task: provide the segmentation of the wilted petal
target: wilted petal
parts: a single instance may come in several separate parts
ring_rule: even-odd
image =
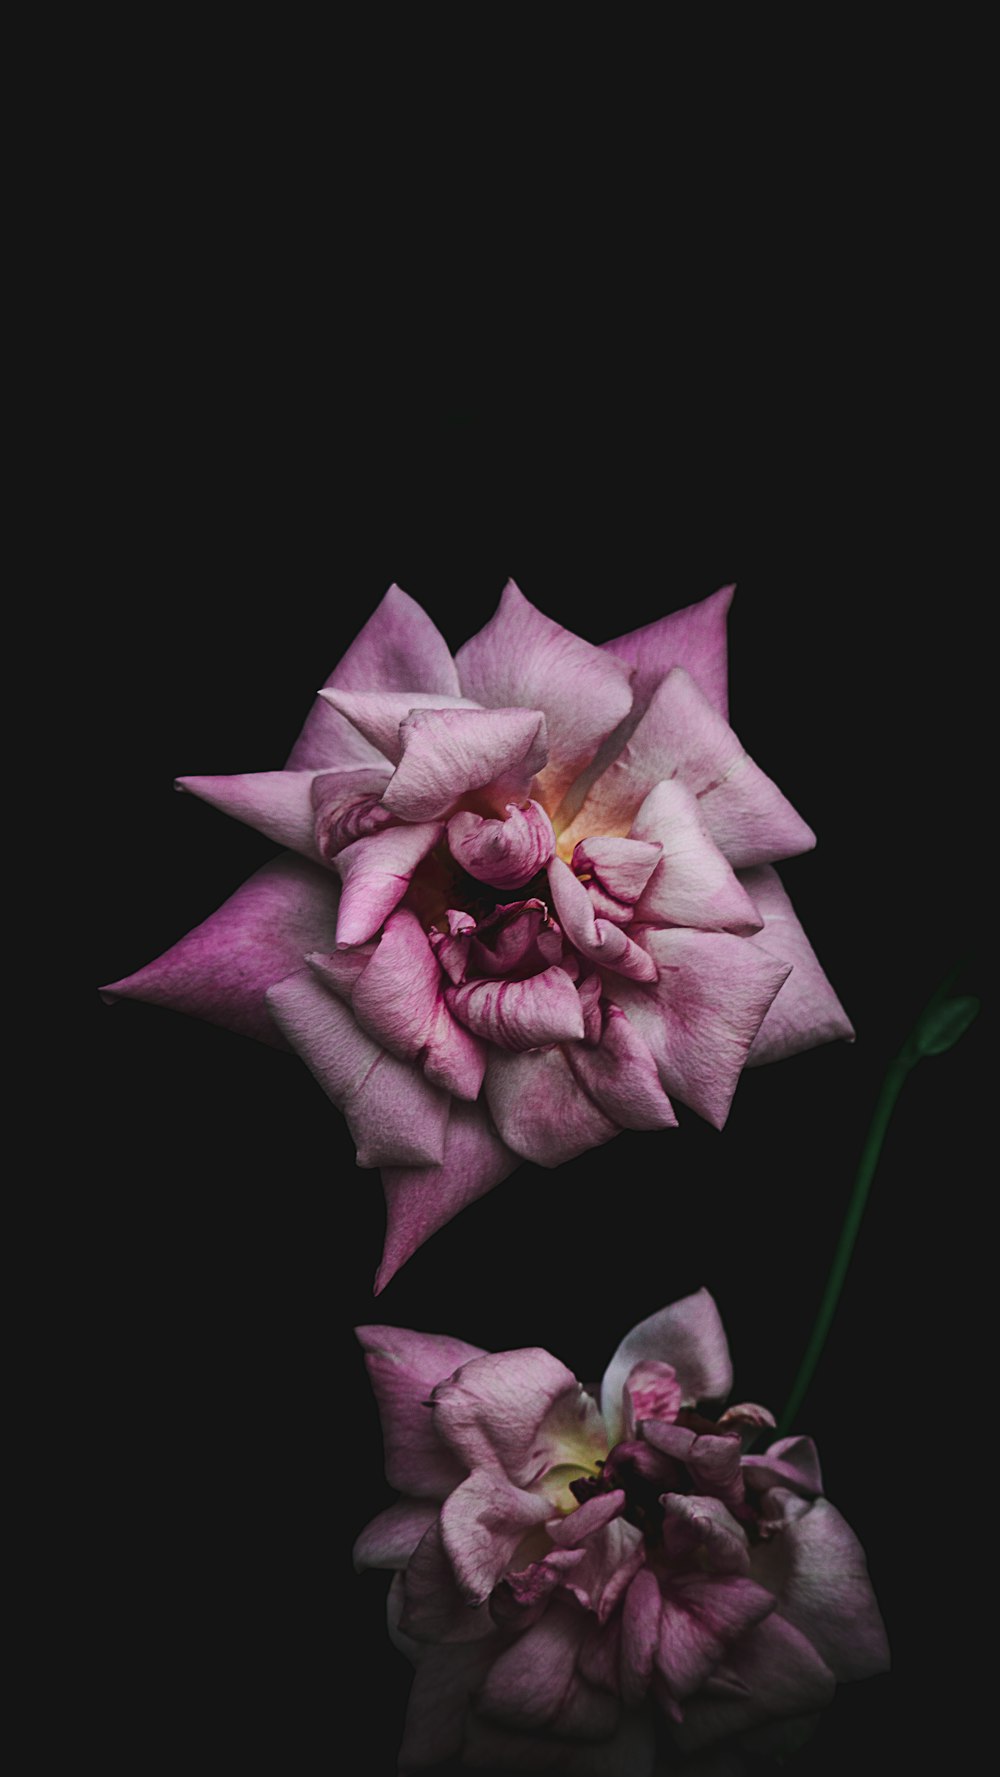
[[[390,1485],[411,1496],[440,1500],[465,1477],[466,1470],[441,1439],[435,1427],[429,1400],[434,1387],[471,1359],[483,1355],[480,1349],[459,1339],[380,1325],[356,1328],[378,1406],[385,1448],[385,1474]]]
[[[434,1500],[404,1499],[377,1515],[359,1535],[354,1545],[353,1558],[355,1569],[359,1571],[369,1568],[405,1569],[418,1543],[437,1516],[438,1508]]]
[[[591,873],[608,893],[617,900],[633,905],[638,902],[661,857],[662,847],[659,841],[648,842],[634,835],[627,838],[589,838],[581,841],[575,846],[572,858],[572,870],[579,875]]]
[[[550,1520],[545,1527],[554,1544],[560,1548],[576,1548],[582,1539],[601,1529],[620,1513],[627,1497],[620,1488],[604,1493],[596,1494],[566,1516]]]
[[[350,946],[362,943],[371,938],[405,895],[414,871],[441,838],[444,829],[440,822],[390,827],[356,842],[340,852],[333,863],[343,885],[337,932],[338,945]]]
[[[471,1102],[477,1098],[485,1070],[486,1056],[482,1044],[451,1016],[443,996],[440,971],[425,931],[412,911],[402,907],[388,917],[381,939],[353,987],[351,1006],[358,1023],[378,1044],[403,1060],[419,1061],[429,1081]]]
[[[664,1598],[656,1662],[674,1698],[685,1698],[698,1689],[735,1643],[775,1609],[775,1600],[765,1587],[739,1574],[692,1574],[673,1577]]]
[[[328,863],[349,845],[394,823],[393,818],[380,804],[391,774],[389,764],[384,761],[378,766],[343,772],[320,772],[312,774],[311,793],[314,827],[314,851]]]
[[[766,1452],[754,1455],[744,1456],[742,1466],[747,1484],[761,1491],[776,1487],[792,1487],[796,1492],[812,1495],[820,1495],[824,1489],[817,1450],[812,1438],[796,1436],[779,1440],[770,1446]]]
[[[696,1549],[699,1553],[699,1562],[710,1572],[748,1574],[750,1570],[750,1554],[746,1533],[722,1501],[714,1497],[697,1494],[666,1493],[660,1497],[664,1509],[663,1544],[668,1561],[689,1558]]]
[[[477,1469],[445,1500],[440,1513],[441,1539],[463,1596],[471,1605],[484,1603],[511,1562],[528,1529],[543,1523],[551,1508],[547,1498],[516,1487],[496,1468]]]
[[[810,1713],[826,1707],[835,1692],[835,1678],[807,1639],[777,1613],[773,1613],[725,1653],[726,1670],[745,1686],[743,1694],[713,1697],[703,1695],[691,1698],[685,1705],[683,1722],[674,1728],[673,1735],[681,1751],[692,1751],[761,1722]]]
[[[448,824],[448,845],[453,857],[475,879],[500,889],[513,890],[526,885],[548,862],[555,852],[555,837],[548,815],[538,802],[530,800],[522,807],[515,803],[507,804],[504,819],[486,818],[470,811],[461,811],[452,816]]]
[[[282,1047],[281,1035],[266,1007],[266,991],[277,981],[300,967],[306,952],[332,946],[337,916],[337,887],[326,870],[288,854],[262,867],[213,914],[147,967],[100,990],[107,999],[134,999],[171,1008]]]
[[[626,1438],[631,1439],[636,1436],[636,1428],[643,1420],[656,1419],[668,1424],[675,1421],[683,1401],[683,1390],[673,1365],[647,1358],[634,1365],[626,1378],[623,1391],[623,1407]]]
[[[191,776],[178,778],[174,784],[177,789],[191,794],[231,817],[254,828],[275,842],[314,860],[320,856],[315,843],[312,786],[316,773],[312,771],[283,771],[279,770],[228,776]]]
[[[752,941],[724,933],[647,928],[644,940],[659,971],[659,980],[650,988],[610,974],[605,977],[605,994],[622,1006],[651,1050],[665,1089],[719,1128],[723,1126],[752,1042],[790,967],[767,954]]]
[[[612,1139],[620,1131],[617,1123],[612,1122],[577,1083],[564,1051],[559,1046],[516,1055],[493,1049],[488,1057],[485,1090],[490,1111],[502,1139],[521,1157],[552,1168]]]
[[[481,706],[459,696],[448,696],[435,692],[355,690],[323,689],[318,695],[344,717],[393,765],[398,765],[403,755],[399,732],[401,724],[414,710],[464,708],[476,709]]]
[[[852,1040],[855,1033],[808,940],[776,871],[768,866],[742,872],[740,880],[749,893],[764,923],[756,943],[776,958],[793,966],[791,973],[769,1009],[751,1048],[747,1065],[759,1065],[835,1039]]]
[[[608,1005],[605,1012],[603,1032],[597,1044],[568,1043],[564,1052],[577,1081],[606,1115],[623,1128],[643,1130],[676,1126],[676,1118],[661,1085],[654,1060],[644,1040],[620,1008]]]
[[[447,1094],[430,1085],[419,1069],[388,1054],[362,1032],[351,1012],[308,968],[276,984],[268,991],[267,1004],[277,1024],[331,1099],[343,1111],[358,1150],[357,1163],[363,1167],[440,1163],[444,1156],[450,1101]]]
[[[536,1729],[550,1724],[561,1708],[574,1678],[577,1652],[586,1629],[586,1619],[566,1606],[552,1605],[545,1615],[496,1658],[477,1701],[482,1712],[521,1730]]]
[[[745,937],[761,929],[763,921],[748,893],[710,835],[696,798],[678,779],[666,779],[653,786],[638,809],[630,829],[632,837],[660,843],[662,856],[637,906],[635,919],[658,925],[688,926],[705,930],[728,931]]]
[[[525,976],[559,960],[558,956],[548,956],[540,946],[543,939],[555,937],[562,952],[557,930],[553,933],[546,904],[534,897],[525,900],[501,905],[477,925],[468,950],[467,963],[468,973],[474,977]]]
[[[647,793],[663,779],[678,778],[697,798],[710,835],[733,867],[748,866],[796,855],[814,846],[815,837],[774,783],[749,757],[732,731],[683,669],[673,669],[655,692],[648,709],[622,751],[592,787],[581,810],[561,840],[563,847],[592,833],[626,834]]]
[[[777,1596],[780,1614],[806,1636],[839,1681],[865,1677],[889,1669],[889,1651],[884,1627],[869,1577],[864,1552],[856,1536],[838,1511],[826,1499],[817,1499],[806,1511],[785,1523],[781,1533],[758,1545],[753,1554],[752,1570],[756,1578]]]
[[[464,694],[492,707],[517,706],[543,710],[548,730],[549,762],[541,777],[545,807],[555,809],[569,785],[592,759],[601,741],[616,727],[631,708],[630,668],[542,615],[509,580],[493,618],[457,652],[456,660]]]
[[[532,781],[547,757],[545,718],[537,709],[484,709],[472,708],[420,711],[406,717],[400,728],[402,758],[383,797],[383,806],[406,821],[417,822],[448,814],[463,797],[475,791],[487,792],[490,805],[501,811],[510,800],[525,799]]]
[[[591,961],[640,982],[653,983],[656,979],[656,966],[647,952],[631,940],[621,928],[605,919],[596,917],[594,906],[585,886],[562,859],[556,855],[548,866],[549,885],[560,923],[573,945]]]
[[[444,1155],[440,1165],[384,1168],[382,1174],[388,1217],[383,1256],[374,1287],[378,1294],[412,1253],[462,1209],[485,1194],[520,1165],[520,1158],[506,1147],[490,1123],[483,1106],[453,1099],[447,1128]]]
[[[403,1609],[399,1621],[401,1631],[421,1642],[463,1643],[493,1636],[495,1627],[486,1604],[474,1606],[468,1603],[455,1580],[450,1560],[444,1547],[439,1520],[434,1520],[415,1549],[405,1573]]]
[[[591,1468],[606,1454],[607,1444],[596,1404],[562,1363],[541,1348],[486,1354],[469,1363],[434,1390],[434,1414],[439,1433],[469,1469],[483,1468],[502,1471],[518,1488],[532,1486],[553,1467],[570,1464]]]
[[[583,1541],[584,1559],[563,1576],[562,1585],[585,1609],[595,1614],[600,1623],[606,1622],[622,1597],[634,1575],[645,1562],[645,1550],[641,1530],[621,1518],[615,1518]]]
[[[515,1052],[534,1050],[549,1044],[584,1037],[583,1011],[573,982],[563,968],[555,965],[541,973],[518,981],[496,979],[467,981],[459,987],[446,986],[443,994],[448,1008],[467,1029],[504,1050]]]
[[[732,1368],[725,1334],[715,1301],[705,1288],[660,1310],[633,1328],[621,1342],[605,1372],[601,1389],[601,1406],[612,1444],[619,1442],[623,1431],[622,1390],[634,1365],[645,1359],[669,1363],[675,1370],[687,1403],[726,1397],[732,1387]]]
[[[660,1621],[663,1604],[659,1584],[649,1567],[644,1567],[634,1577],[626,1595],[623,1610],[621,1650],[621,1694],[626,1706],[634,1707],[640,1703],[648,1690],[660,1634]]]
[[[356,691],[401,691],[442,692],[453,697],[460,695],[457,672],[445,640],[421,607],[393,584],[325,683],[327,687]],[[379,760],[379,754],[343,716],[317,697],[287,763],[289,768],[349,768]]]
[[[459,1756],[466,1741],[471,1696],[477,1692],[495,1656],[492,1639],[485,1639],[454,1645],[422,1647],[407,1706],[403,1739],[398,1760],[401,1777],[438,1766]]]

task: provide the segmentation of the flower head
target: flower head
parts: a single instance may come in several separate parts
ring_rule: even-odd
[[[527,1160],[553,1168],[621,1132],[673,1127],[676,1099],[721,1128],[743,1067],[853,1033],[771,865],[814,844],[812,832],[741,746],[726,721],[726,619],[732,588],[597,648],[545,617],[509,582],[494,617],[453,656],[424,610],[393,586],[328,679],[283,770],[179,779],[179,786],[290,848],[162,957],[104,992],[165,1004],[297,1050],[348,1120],[361,1167],[382,1168],[389,1222],[379,1288],[436,1228]]]
[[[753,1454],[775,1420],[754,1403],[720,1408],[733,1379],[726,1339],[714,1301],[705,1289],[643,1320],[621,1341],[597,1391],[588,1391],[557,1358],[538,1348],[490,1355],[454,1339],[379,1326],[358,1329],[384,1428],[387,1479],[405,1496],[360,1533],[355,1564],[396,1569],[390,1593],[390,1631],[416,1665],[400,1767],[409,1772],[456,1756],[475,1766],[650,1777],[658,1737],[681,1755],[820,1710],[839,1682],[884,1670],[889,1659],[885,1634],[859,1542],[824,1494],[817,1452],[808,1437],[782,1438]]]

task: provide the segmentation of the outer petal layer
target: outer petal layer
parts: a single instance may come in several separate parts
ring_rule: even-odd
[[[756,943],[774,957],[791,965],[791,972],[766,1015],[749,1053],[747,1065],[759,1065],[835,1039],[854,1040],[854,1030],[820,965],[776,871],[767,865],[742,872],[740,878],[764,923]]]
[[[464,1477],[465,1470],[438,1435],[428,1402],[433,1388],[474,1357],[483,1356],[481,1349],[456,1338],[377,1324],[356,1328],[378,1405],[385,1448],[385,1474],[390,1485],[409,1495],[441,1501]]]
[[[612,1444],[621,1438],[624,1426],[622,1399],[624,1385],[634,1365],[647,1359],[672,1365],[688,1403],[725,1398],[732,1386],[732,1367],[726,1337],[716,1304],[707,1289],[703,1289],[666,1307],[635,1326],[620,1343],[604,1375],[601,1390],[601,1406]]]
[[[619,1131],[619,1125],[611,1120],[578,1085],[564,1051],[558,1046],[518,1055],[490,1050],[484,1087],[493,1118],[505,1143],[523,1158],[552,1168],[612,1139]]]
[[[284,770],[225,776],[199,776],[178,778],[174,787],[195,796],[224,813],[256,829],[275,842],[312,859],[320,859],[314,836],[315,819],[311,791],[316,772]]]
[[[388,1219],[383,1255],[374,1286],[378,1294],[412,1253],[463,1208],[492,1189],[520,1165],[520,1157],[507,1148],[491,1124],[481,1103],[469,1104],[453,1098],[446,1134],[444,1154],[440,1165],[389,1167],[382,1172]]]
[[[764,919],[709,833],[696,798],[678,779],[665,779],[654,786],[645,797],[632,822],[631,837],[660,843],[663,853],[636,907],[635,920],[656,925],[687,926],[710,931],[726,931],[745,936],[760,930]]]
[[[731,584],[702,600],[603,644],[604,648],[633,667],[632,690],[637,717],[643,714],[658,686],[673,667],[683,666],[721,717],[728,719],[727,618],[735,587]]]
[[[518,1488],[533,1486],[551,1467],[572,1462],[588,1467],[608,1453],[604,1429],[595,1403],[564,1364],[539,1347],[477,1357],[434,1390],[434,1416],[437,1429],[458,1458],[470,1469],[483,1468],[505,1474]]]

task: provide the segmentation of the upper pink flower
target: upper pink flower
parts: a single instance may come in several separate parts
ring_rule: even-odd
[[[527,1159],[551,1168],[628,1130],[672,1127],[676,1098],[721,1128],[743,1067],[853,1033],[771,865],[814,845],[813,833],[742,747],[727,723],[725,621],[732,588],[597,648],[548,619],[508,582],[494,617],[453,656],[417,603],[393,586],[324,685],[284,769],[237,776],[181,778],[180,786],[291,848],[157,961],[103,991],[168,1005],[297,1050],[347,1118],[362,1167],[382,1167],[389,1221],[378,1289],[430,1234]]]
[[[384,1430],[387,1478],[405,1496],[361,1532],[355,1564],[397,1569],[390,1593],[390,1631],[416,1667],[399,1768],[406,1773],[452,1758],[506,1770],[555,1770],[595,1777],[650,1777],[658,1739],[682,1754],[814,1713],[828,1703],[838,1682],[883,1671],[889,1662],[886,1638],[861,1547],[845,1521],[825,1498],[815,1445],[807,1437],[782,1438],[757,1455],[748,1449],[775,1420],[755,1403],[718,1409],[733,1380],[727,1344],[715,1303],[704,1289],[639,1323],[618,1346],[598,1391],[589,1392],[556,1358],[538,1348],[490,1355],[455,1339],[381,1326],[359,1328]]]

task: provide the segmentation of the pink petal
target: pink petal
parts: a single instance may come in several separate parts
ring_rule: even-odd
[[[720,1499],[696,1494],[665,1493],[659,1502],[664,1506],[663,1542],[667,1561],[685,1565],[696,1550],[699,1562],[710,1572],[748,1574],[750,1569],[750,1554],[746,1533]]]
[[[456,669],[445,640],[419,605],[393,584],[326,681],[326,686],[341,690],[362,691],[368,690],[442,692],[453,697],[460,694]],[[379,760],[379,754],[345,719],[318,696],[287,762],[289,768],[349,768]]]
[[[756,1578],[776,1594],[780,1615],[806,1636],[839,1682],[868,1676],[889,1669],[889,1651],[884,1627],[871,1584],[862,1546],[840,1513],[826,1499],[817,1499],[806,1511],[785,1524],[779,1535],[759,1544],[753,1555],[752,1569]]]
[[[256,829],[275,842],[312,859],[319,858],[314,836],[314,816],[311,792],[315,771],[287,771],[262,772],[230,776],[199,776],[178,778],[174,787],[195,796],[224,813]]]
[[[543,945],[559,935],[551,929],[551,923],[545,903],[536,897],[499,906],[476,927],[468,951],[467,972],[476,977],[525,976],[560,959],[545,954]],[[558,940],[560,955],[562,947]]]
[[[638,1130],[675,1127],[677,1120],[660,1083],[655,1063],[647,1045],[624,1013],[617,1006],[607,1006],[603,1032],[596,1046],[586,1046],[582,1043],[567,1043],[564,1053],[576,1080],[605,1114],[621,1127]]]
[[[357,840],[371,835],[393,822],[393,818],[380,804],[391,774],[387,760],[376,766],[341,772],[320,772],[313,774],[311,789],[314,827],[314,849],[327,862]]]
[[[553,1043],[584,1037],[583,1012],[574,984],[563,968],[555,966],[520,981],[497,979],[467,981],[459,987],[447,986],[444,991],[445,1003],[457,1019],[472,1032],[504,1050],[515,1052],[534,1050]]]
[[[577,875],[592,874],[606,891],[617,900],[632,905],[638,902],[660,858],[662,848],[659,842],[647,843],[634,835],[627,838],[591,838],[578,842],[572,854],[572,869]]]
[[[582,1539],[602,1529],[620,1513],[627,1497],[622,1489],[616,1489],[605,1493],[595,1495],[566,1516],[550,1520],[546,1527],[548,1534],[557,1548],[576,1548]]]
[[[655,982],[656,968],[649,955],[629,938],[618,926],[603,918],[596,918],[593,904],[585,886],[559,856],[554,856],[548,867],[549,885],[560,923],[573,945],[592,961],[640,982]]]
[[[707,1290],[703,1289],[670,1305],[637,1324],[622,1340],[605,1372],[601,1388],[601,1406],[612,1444],[620,1441],[624,1426],[622,1400],[624,1385],[634,1365],[646,1359],[668,1363],[674,1368],[688,1404],[725,1397],[732,1387],[732,1368],[725,1334],[716,1304]]]
[[[657,1419],[667,1423],[675,1422],[683,1401],[684,1392],[673,1365],[647,1358],[641,1360],[633,1366],[626,1379],[623,1391],[623,1406],[625,1433],[628,1440],[636,1437],[636,1428],[644,1420]]]
[[[641,1530],[617,1517],[583,1542],[584,1559],[563,1576],[562,1587],[603,1624],[609,1619],[635,1574],[645,1562],[645,1549]]]
[[[729,1648],[725,1655],[726,1671],[745,1686],[745,1693],[718,1697],[694,1696],[685,1706],[683,1723],[674,1727],[673,1736],[682,1752],[692,1751],[759,1723],[816,1712],[831,1702],[835,1689],[834,1677],[806,1638],[776,1613],[769,1616],[735,1646]]]
[[[358,1151],[357,1164],[363,1167],[440,1163],[444,1156],[450,1101],[447,1094],[430,1085],[418,1069],[384,1052],[363,1033],[349,1010],[306,968],[271,987],[266,1000],[275,1022],[335,1104],[343,1111]]]
[[[524,598],[512,581],[507,582],[494,617],[457,652],[456,660],[464,694],[490,707],[516,706],[544,711],[548,732],[549,764],[541,776],[542,800],[548,809],[555,809],[572,780],[591,761],[600,743],[626,715],[631,707],[630,670],[622,663],[548,619]]]
[[[762,919],[748,893],[709,834],[697,798],[678,779],[666,779],[653,786],[638,809],[630,829],[632,837],[660,843],[662,856],[636,908],[636,919],[659,925],[676,925],[748,935],[761,929]]]
[[[523,808],[514,803],[507,804],[504,819],[488,819],[469,811],[462,811],[452,816],[448,824],[448,844],[453,857],[474,878],[500,889],[512,890],[525,886],[548,862],[555,852],[555,837],[548,815],[538,802],[529,800]]]
[[[606,1439],[596,1404],[565,1366],[543,1349],[531,1348],[481,1356],[469,1363],[434,1390],[434,1417],[439,1433],[469,1470],[483,1468],[504,1473],[518,1488],[537,1483],[552,1467],[572,1463],[592,1467],[607,1454]]]
[[[664,1599],[656,1663],[674,1697],[683,1698],[696,1691],[727,1654],[730,1648],[774,1610],[775,1600],[763,1586],[739,1574],[694,1574],[672,1577]]]
[[[494,1634],[494,1624],[486,1605],[470,1606],[460,1591],[441,1537],[440,1523],[436,1518],[415,1549],[405,1573],[403,1609],[398,1623],[403,1633],[420,1641],[458,1643],[481,1640]]]
[[[404,1499],[383,1511],[365,1527],[355,1542],[352,1560],[357,1571],[369,1568],[405,1569],[418,1543],[437,1516],[438,1506],[433,1500]]]
[[[740,1075],[764,1015],[789,972],[790,964],[777,962],[752,941],[724,933],[646,928],[644,941],[660,973],[657,983],[649,988],[614,975],[605,976],[605,994],[623,1008],[651,1050],[665,1090],[720,1128],[725,1122]]]
[[[775,869],[766,866],[741,873],[741,879],[765,924],[756,942],[771,955],[792,966],[791,973],[765,1017],[749,1054],[748,1065],[760,1065],[835,1039],[853,1040],[855,1033],[806,936]]]
[[[369,743],[394,765],[398,765],[402,756],[400,725],[413,711],[426,709],[479,708],[477,704],[458,696],[447,696],[437,692],[323,689],[318,694],[330,707],[348,720]]]
[[[601,645],[634,669],[632,685],[634,704],[642,714],[663,677],[676,665],[685,668],[710,703],[724,718],[728,718],[727,677],[727,618],[735,587],[728,585],[702,600]]]
[[[471,1697],[478,1691],[495,1656],[492,1638],[453,1645],[422,1647],[407,1706],[404,1734],[399,1756],[400,1777],[441,1765],[458,1757],[466,1741]]]
[[[358,841],[339,852],[333,863],[343,885],[337,932],[337,945],[349,946],[363,943],[374,935],[405,894],[414,871],[442,837],[442,823],[392,826]]]
[[[279,1046],[285,1046],[266,1006],[265,995],[273,983],[299,967],[308,950],[330,948],[336,925],[337,887],[327,871],[287,854],[262,867],[213,914],[147,967],[100,990],[109,999],[134,999],[169,1007]]]
[[[451,1016],[443,996],[440,971],[428,938],[413,911],[402,907],[390,915],[376,950],[353,986],[350,1005],[360,1026],[382,1047],[401,1059],[419,1062],[430,1082],[471,1102],[477,1098],[486,1067],[485,1048]]]
[[[433,1388],[471,1359],[482,1355],[480,1348],[451,1337],[380,1325],[357,1327],[356,1331],[378,1406],[385,1451],[385,1474],[390,1485],[411,1496],[441,1501],[462,1479],[466,1471],[439,1437],[428,1402]]]
[[[623,1610],[621,1651],[621,1696],[627,1707],[636,1707],[646,1695],[652,1675],[654,1659],[660,1637],[660,1622],[663,1605],[658,1580],[648,1567],[644,1567],[634,1577],[626,1595]]]
[[[400,818],[414,823],[450,813],[462,797],[476,791],[488,791],[487,802],[498,813],[509,801],[527,798],[532,781],[547,757],[545,718],[537,709],[458,709],[418,711],[406,717],[400,726],[401,760],[383,798],[383,805]]]
[[[697,797],[711,838],[734,867],[767,862],[801,853],[815,845],[815,837],[774,783],[750,759],[727,724],[683,669],[676,668],[661,682],[637,728],[617,758],[592,787],[576,819],[560,839],[563,848],[590,834],[626,834],[648,791],[663,779],[678,778]]]
[[[487,1064],[485,1091],[491,1114],[502,1139],[517,1154],[542,1166],[554,1167],[614,1138],[620,1127],[609,1119],[577,1084],[563,1049],[555,1047],[516,1055],[492,1049]]]
[[[812,1439],[803,1435],[779,1440],[770,1446],[766,1452],[745,1456],[742,1465],[745,1478],[748,1484],[762,1492],[774,1486],[792,1487],[796,1492],[819,1495],[824,1491],[817,1449]]]
[[[473,1105],[454,1098],[447,1128],[444,1157],[440,1165],[384,1168],[382,1176],[387,1208],[387,1228],[382,1259],[375,1281],[375,1294],[380,1293],[399,1269],[425,1241],[462,1209],[488,1192],[518,1167],[520,1158],[503,1145],[481,1104]]]
[[[439,1514],[442,1541],[463,1598],[472,1605],[484,1603],[509,1566],[527,1531],[543,1522],[552,1508],[546,1498],[514,1486],[497,1469],[476,1469],[445,1501]]]
[[[558,1713],[574,1680],[577,1652],[586,1627],[586,1619],[565,1606],[552,1605],[545,1615],[499,1655],[488,1675],[477,1702],[482,1712],[520,1730],[536,1729],[550,1724]]]

